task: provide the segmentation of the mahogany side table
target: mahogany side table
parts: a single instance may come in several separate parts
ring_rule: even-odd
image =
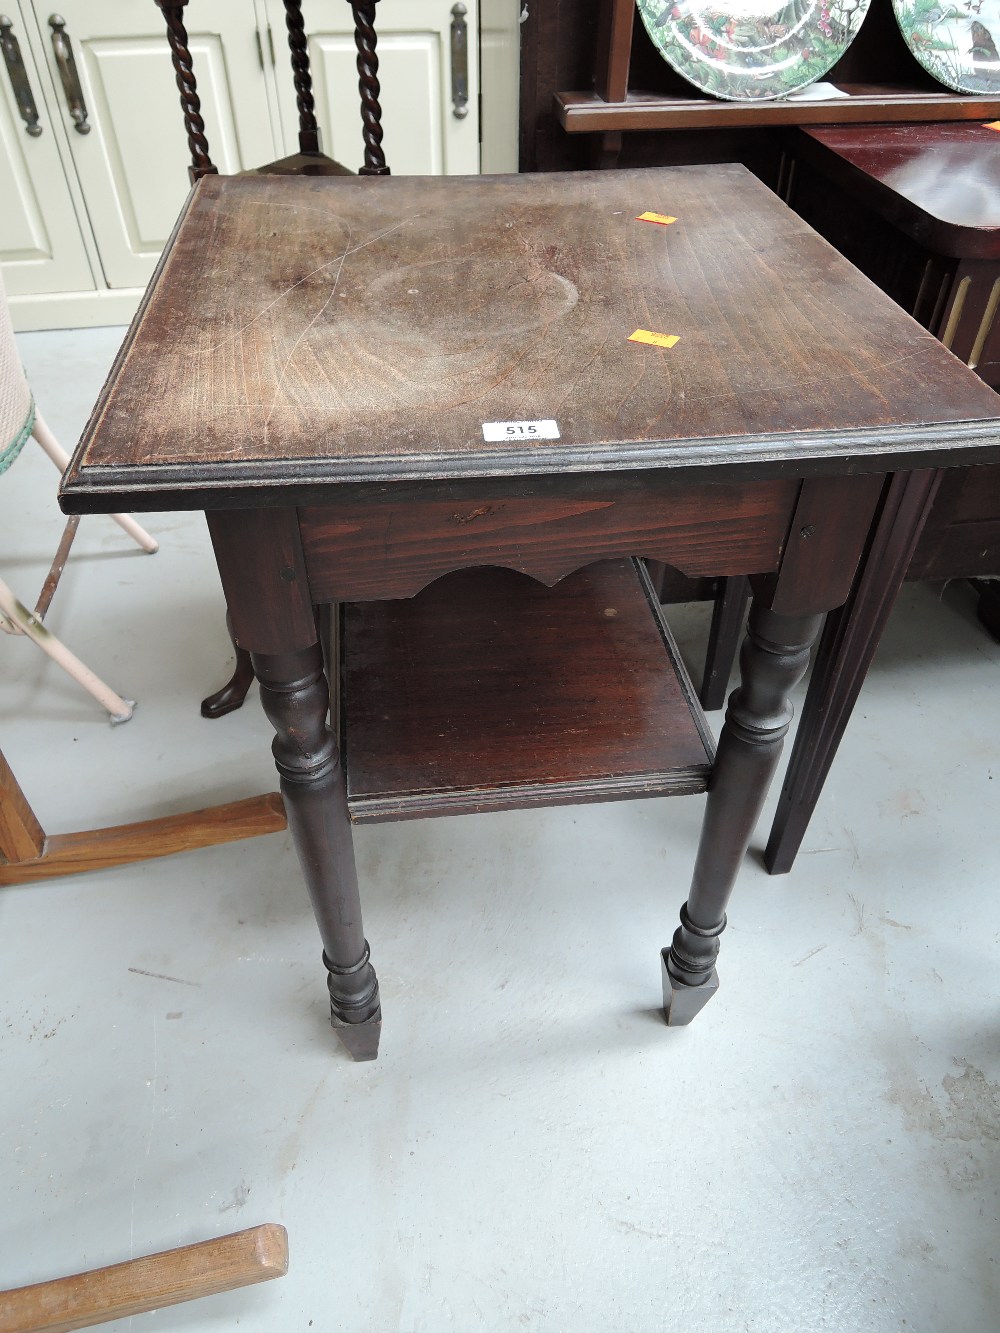
[[[884,125],[830,125],[797,130],[789,142],[788,201],[798,214],[995,389],[1000,381],[1000,134],[980,123]],[[829,618],[820,642],[813,674],[824,676],[813,699],[823,698],[822,710],[809,706],[803,712],[764,857],[772,874],[791,869],[891,609],[891,600],[871,610],[866,621],[839,611]],[[1000,574],[1000,465],[944,471],[918,541],[912,549],[876,543],[862,560],[856,595],[866,600],[862,587],[873,561],[904,561],[904,577],[940,581]],[[1000,603],[993,584],[980,584],[980,617],[989,626],[992,606]],[[885,503],[893,505],[893,491],[907,484],[903,476],[889,480]]]
[[[876,516],[882,530],[913,537],[939,466],[1000,459],[998,398],[740,166],[719,166],[501,178],[206,178],[197,183],[93,414],[61,490],[66,511],[205,509],[238,643],[250,651],[269,720],[288,818],[322,935],[334,1025],[356,1059],[375,1056],[381,1020],[378,985],[363,930],[350,820],[699,789],[709,790],[692,885],[671,945],[661,953],[667,1022],[687,1023],[712,995],[727,904],[791,718],[787,693],[803,672],[823,614],[844,602]],[[643,631],[635,613],[650,591],[626,592],[627,556],[664,561],[689,575],[754,574],[755,606],[716,756],[681,671],[651,685],[645,668],[653,640],[671,657],[666,627]],[[332,730],[315,607],[340,604],[339,730]],[[878,507],[886,472],[905,474],[904,503],[891,515]],[[512,670],[528,672],[548,712],[539,718],[528,685],[506,690]],[[467,636],[482,656],[460,674]],[[505,689],[519,715],[494,717]],[[887,574],[876,593],[891,600],[899,581]],[[632,341],[638,329],[675,343]]]

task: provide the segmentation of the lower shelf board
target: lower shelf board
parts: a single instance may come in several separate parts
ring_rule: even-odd
[[[351,817],[358,822],[706,791],[714,755],[712,737],[642,564],[620,559],[582,569],[550,589],[515,571],[494,568],[463,571],[440,579],[410,600],[345,605],[341,633],[341,731]]]

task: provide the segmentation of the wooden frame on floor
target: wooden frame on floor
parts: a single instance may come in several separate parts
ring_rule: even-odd
[[[54,836],[46,835],[3,755],[0,751],[0,887],[124,865],[283,830],[287,824],[280,794],[271,793],[177,815]]]

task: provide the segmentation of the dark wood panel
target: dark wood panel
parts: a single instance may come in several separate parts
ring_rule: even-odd
[[[986,522],[955,524],[931,534],[927,547],[918,550],[907,576],[908,579],[926,579],[937,581],[958,578],[1000,574],[1000,516]]]
[[[595,77],[600,9],[592,0],[547,0],[544,4],[529,6],[526,18],[520,27],[519,169],[524,172],[576,169],[589,166],[587,141],[567,136],[556,120],[553,93],[562,88],[591,88]]]
[[[468,483],[440,499],[441,490],[405,487],[359,501],[347,492],[338,503],[300,509],[300,524],[311,593],[314,602],[409,597],[441,575],[460,568],[489,565],[512,568],[550,585],[584,564],[618,555],[639,555],[663,561],[691,577],[776,570],[800,484],[793,479],[759,483],[688,486],[672,484],[669,475],[655,479],[625,476],[612,483],[593,477],[571,487],[543,479],[514,490],[510,482]]]
[[[908,572],[908,578],[935,580],[1000,573],[1000,466],[986,466],[978,468],[946,470],[942,478],[937,496]]]
[[[945,470],[934,505],[928,520],[928,527],[939,528],[949,524],[980,523],[996,520],[1000,515],[1000,465]]]
[[[276,653],[309,646],[317,642],[317,633],[295,511],[290,508],[228,510],[211,512],[206,516],[230,615],[233,640],[236,646],[252,653]]]
[[[344,607],[343,644],[344,757],[352,818],[373,820],[706,790],[713,752],[710,736],[644,573],[634,561],[605,562],[573,575],[552,592],[509,570],[480,570],[452,575],[410,600]]]
[[[877,474],[808,480],[803,484],[771,602],[773,609],[782,614],[802,616],[829,611],[847,599],[885,480]]]
[[[927,248],[898,228],[862,199],[852,184],[858,173],[849,173],[842,163],[841,174],[834,175],[811,160],[818,152],[814,142],[803,154],[799,149],[811,143],[803,132],[789,138],[790,167],[787,198],[790,206],[890,297],[933,332],[938,330],[956,266],[955,259],[933,255]],[[835,155],[823,153],[828,163]]]

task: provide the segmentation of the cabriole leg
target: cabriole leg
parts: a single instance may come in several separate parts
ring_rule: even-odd
[[[229,681],[220,689],[204,699],[201,704],[201,716],[208,719],[217,719],[239,709],[243,704],[254,678],[250,653],[236,643],[231,616],[227,611],[226,622],[236,657],[233,673]]]
[[[251,654],[264,709],[277,734],[272,747],[290,827],[323,942],[331,1006],[331,1020],[346,1048],[356,1061],[376,1058],[381,1027],[379,988],[364,935],[345,783],[336,739],[327,724],[329,695],[318,644],[304,650],[277,654]]]
[[[822,616],[786,616],[755,601],[740,656],[741,685],[731,694],[711,780],[690,895],[681,910],[681,922],[669,948],[661,951],[665,1018],[670,1026],[688,1024],[718,989],[716,963],[720,936],[726,925],[726,908],[773,775],[792,716],[788,694],[806,671],[811,646],[822,622]]]

